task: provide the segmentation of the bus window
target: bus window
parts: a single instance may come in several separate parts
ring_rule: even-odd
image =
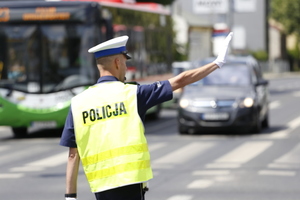
[[[0,62],[0,81],[2,78],[3,66],[3,62],[1,60]]]
[[[8,26],[5,28],[5,32],[7,47],[7,58],[8,56],[6,67],[7,65],[7,79],[17,83],[13,86],[17,89],[26,90],[25,82],[32,80],[38,80],[39,76],[38,72],[39,60],[37,56],[38,51],[37,40],[38,39],[36,26],[27,26]]]
[[[47,93],[84,85],[89,85],[94,84],[99,76],[93,55],[88,53],[88,49],[95,45],[95,33],[100,33],[99,26],[66,24],[51,24],[47,25],[6,25],[1,31],[2,47],[5,54],[1,54],[0,59],[2,63],[0,71],[1,79],[5,79],[11,83],[14,89],[21,91],[32,93]]]
[[[47,61],[45,64],[43,72],[45,91],[55,91],[74,87],[80,85],[89,85],[95,83],[95,65],[93,56],[88,53],[88,49],[93,45],[93,41],[91,41],[92,35],[94,32],[95,27],[84,26],[80,25],[50,25],[41,27],[43,38],[43,45],[44,49],[43,54]]]
[[[6,51],[6,43],[4,42],[5,40],[5,35],[1,30],[0,33],[0,48],[1,46],[0,51],[0,86],[1,84],[1,80],[7,79],[6,74],[4,68],[4,66],[5,60],[4,60],[6,56],[5,57]]]

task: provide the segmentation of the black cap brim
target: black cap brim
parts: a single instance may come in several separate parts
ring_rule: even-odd
[[[121,53],[128,59],[131,59],[131,56],[129,55],[127,51],[125,51]]]

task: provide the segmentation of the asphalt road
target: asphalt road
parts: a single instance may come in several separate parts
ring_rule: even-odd
[[[151,154],[154,175],[154,179],[150,181],[150,190],[146,195],[146,200],[265,200],[300,200],[300,76],[270,78],[270,128],[265,130],[260,134],[226,134],[181,135],[177,134],[176,110],[169,109],[163,111],[159,120],[149,121],[145,124],[147,137]],[[65,169],[68,149],[58,146],[60,131],[42,131],[32,133],[28,138],[20,139],[14,139],[9,128],[0,126],[0,199],[45,200],[64,199],[65,177]],[[81,168],[78,183],[78,200],[94,200],[93,194],[90,193],[88,185]]]

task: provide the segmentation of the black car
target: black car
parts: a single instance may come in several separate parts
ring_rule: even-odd
[[[262,127],[269,127],[268,112],[269,95],[268,92],[268,81],[263,78],[258,62],[251,56],[229,56],[226,63],[222,68],[215,71],[201,80],[185,87],[179,101],[178,112],[178,129],[179,133],[184,134],[204,133],[211,130],[216,130],[221,132],[227,130],[232,130],[242,132],[260,133]],[[200,61],[200,66],[211,62],[216,58],[210,58]]]

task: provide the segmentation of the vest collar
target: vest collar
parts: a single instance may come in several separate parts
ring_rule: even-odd
[[[97,82],[98,83],[108,82],[113,81],[119,81],[116,77],[112,76],[102,76],[104,77],[100,77]]]

